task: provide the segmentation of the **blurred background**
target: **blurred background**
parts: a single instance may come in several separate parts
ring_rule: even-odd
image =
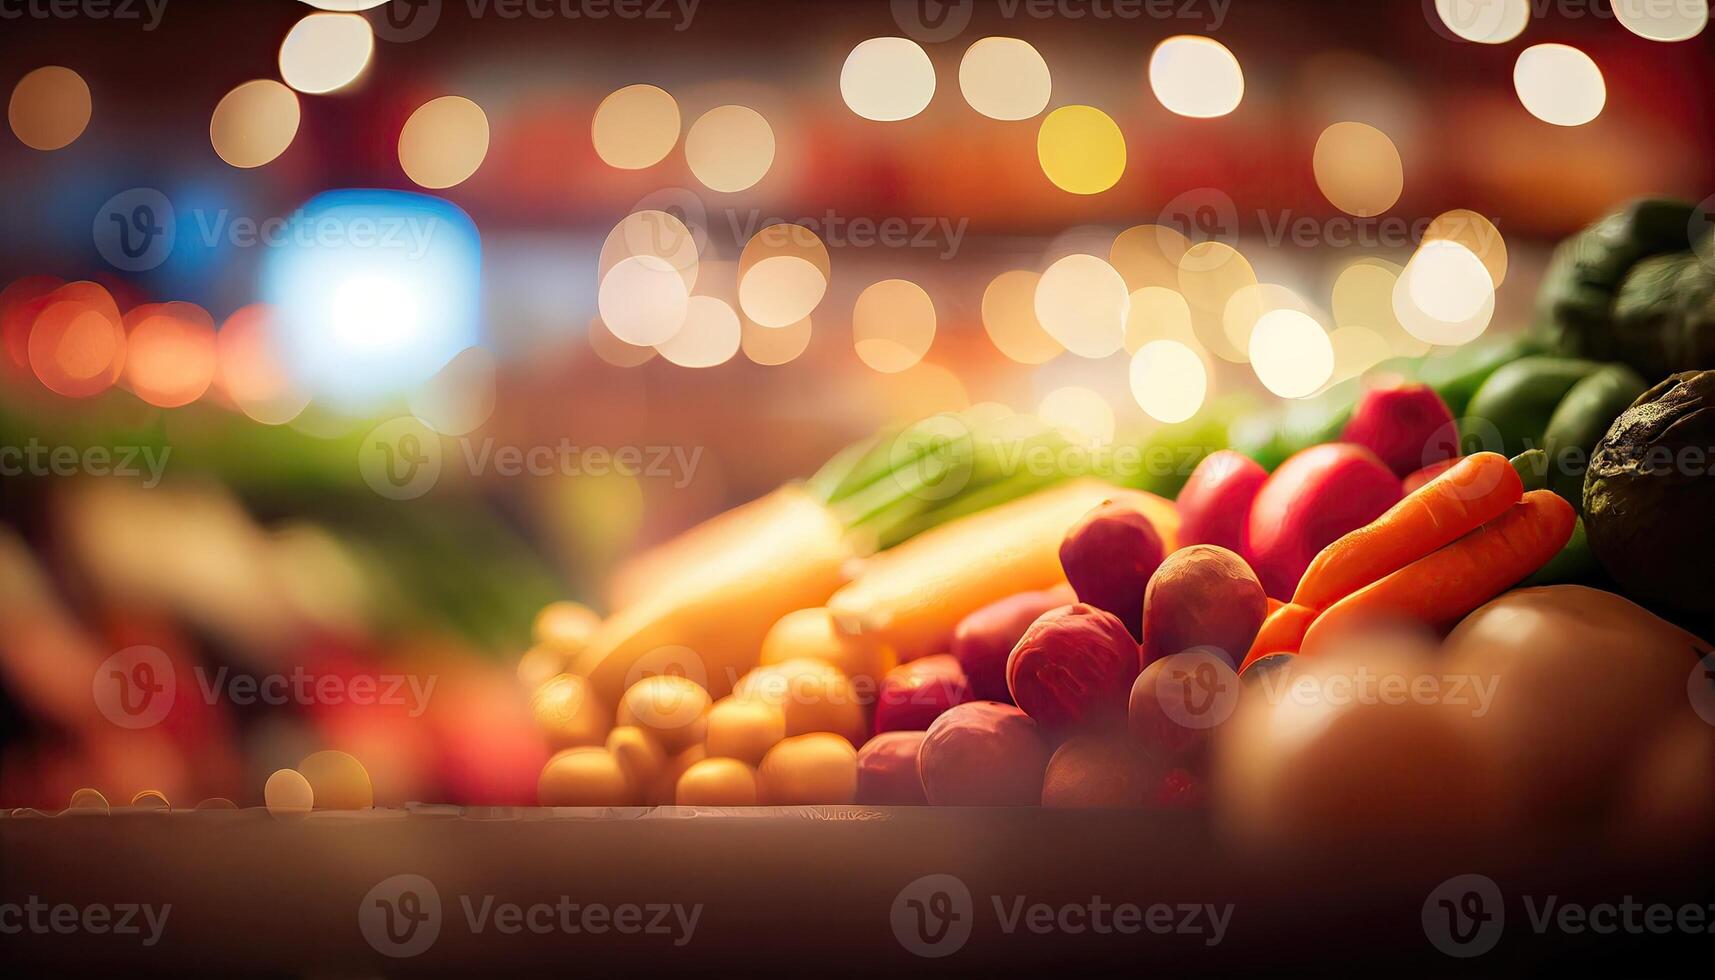
[[[265,776],[321,746],[349,750],[369,766],[379,802],[529,803],[545,755],[513,668],[543,604],[568,597],[605,611],[604,580],[620,558],[818,468],[846,446],[936,412],[1004,411],[1039,417],[1091,451],[1138,444],[1165,425],[1187,422],[1224,435],[1397,356],[1451,356],[1467,343],[1527,328],[1539,273],[1556,240],[1639,195],[1703,198],[1710,184],[1715,77],[1702,2],[1667,3],[1657,17],[1619,17],[1608,2],[1216,0],[954,2],[677,0],[253,0],[244,4],[0,2],[0,67],[12,131],[0,139],[0,805],[59,808],[77,786],[258,803]],[[91,696],[91,675],[175,692],[159,716],[133,727]]]

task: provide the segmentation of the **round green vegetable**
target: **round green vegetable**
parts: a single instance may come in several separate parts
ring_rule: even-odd
[[[1584,480],[1590,455],[1615,419],[1633,403],[1649,386],[1636,372],[1621,364],[1611,364],[1598,369],[1575,383],[1555,409],[1544,432],[1543,447],[1549,459],[1547,486],[1577,508],[1582,508]]]
[[[1616,420],[1593,454],[1584,490],[1584,520],[1591,549],[1606,571],[1627,594],[1662,611],[1697,616],[1715,615],[1715,589],[1710,586],[1708,565],[1715,550],[1715,370],[1676,374],[1646,392]]]
[[[1541,448],[1544,433],[1556,409],[1574,385],[1601,367],[1596,362],[1573,358],[1532,356],[1516,359],[1493,372],[1472,397],[1461,422],[1466,451],[1488,450],[1501,452],[1510,457],[1532,448]]]

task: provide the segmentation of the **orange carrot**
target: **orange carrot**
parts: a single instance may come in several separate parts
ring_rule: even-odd
[[[1406,476],[1402,482],[1405,493],[1411,494],[1445,472],[1458,463],[1461,457],[1454,457],[1433,463],[1421,468]]]
[[[1307,568],[1293,596],[1293,603],[1319,610],[1433,552],[1503,514],[1520,499],[1523,483],[1507,458],[1497,453],[1483,452],[1467,456],[1399,502],[1372,523],[1348,533],[1323,549]]]
[[[1241,669],[1256,660],[1274,653],[1297,653],[1304,637],[1318,614],[1317,610],[1296,604],[1283,604],[1272,611],[1265,619],[1242,664]]]
[[[1326,649],[1337,636],[1349,633],[1362,623],[1414,623],[1438,629],[1452,624],[1531,574],[1556,555],[1571,537],[1577,514],[1568,503],[1550,490],[1530,491],[1501,517],[1336,602],[1315,619],[1304,638],[1300,653],[1311,656]]]

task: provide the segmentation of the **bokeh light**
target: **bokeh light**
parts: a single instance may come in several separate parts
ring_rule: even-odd
[[[1051,96],[1052,80],[1048,66],[1038,51],[1025,40],[1007,37],[985,37],[971,44],[961,61],[959,72],[960,89],[968,104],[979,113],[993,119],[1011,121],[1032,118],[1045,109]]]
[[[61,280],[51,276],[35,275],[14,280],[0,290],[0,338],[3,342],[7,363],[16,368],[28,368],[28,343],[33,321],[49,300],[49,295],[64,285]]]
[[[1379,332],[1363,326],[1352,325],[1337,327],[1328,334],[1334,357],[1334,369],[1331,381],[1338,382],[1359,375],[1379,363],[1389,358],[1393,353],[1388,342]]]
[[[1296,309],[1277,309],[1266,314],[1257,321],[1249,339],[1249,360],[1258,378],[1270,392],[1285,398],[1300,398],[1313,394],[1332,377],[1334,366],[1333,351],[1327,332],[1310,316]]]
[[[1115,414],[1112,407],[1101,394],[1087,387],[1072,385],[1051,390],[1041,399],[1036,414],[1044,422],[1069,434],[1078,441],[1095,445],[1104,445],[1113,442],[1116,426]]]
[[[1208,387],[1207,367],[1194,349],[1178,341],[1163,339],[1147,342],[1133,356],[1129,370],[1130,387],[1134,398],[1147,415],[1161,423],[1182,423],[1194,416],[1204,403]]]
[[[1487,44],[1503,44],[1517,37],[1526,27],[1531,15],[1531,0],[1435,0],[1435,10],[1444,26],[1456,36],[1468,41]]]
[[[1313,166],[1317,185],[1327,199],[1342,211],[1357,216],[1373,216],[1386,211],[1396,203],[1403,189],[1403,165],[1397,147],[1385,133],[1365,123],[1346,121],[1330,125],[1320,136],[1314,149]]]
[[[598,308],[602,320],[617,338],[631,344],[642,346],[657,346],[672,337],[685,322],[690,297],[681,274],[667,262],[654,256],[644,255],[624,258],[603,276],[598,293]]]
[[[1521,102],[1530,113],[1543,121],[1560,126],[1577,126],[1590,122],[1600,114],[1606,102],[1606,85],[1600,69],[1588,55],[1578,49],[1564,44],[1551,43],[1534,45],[1521,52],[1515,64],[1513,75],[1515,89]]]
[[[479,233],[467,214],[443,199],[419,193],[354,188],[321,194],[295,210],[281,246],[265,250],[260,298],[274,309],[292,378],[307,389],[318,406],[362,411],[412,390],[480,339],[482,247]],[[327,234],[329,230],[350,230],[352,234]]]
[[[1115,238],[1110,249],[1109,261],[1125,280],[1128,288],[1135,291],[1150,286],[1177,289],[1179,264],[1191,243],[1182,233],[1166,225],[1146,224],[1127,228]]]
[[[1257,277],[1249,260],[1234,247],[1220,241],[1204,241],[1191,246],[1180,259],[1177,279],[1178,291],[1190,309],[1197,338],[1203,347],[1224,360],[1241,363],[1247,359],[1246,349],[1234,346],[1227,338],[1225,323],[1228,304],[1239,291],[1257,283]]]
[[[1037,148],[1039,163],[1048,179],[1057,187],[1073,194],[1090,195],[1106,191],[1117,183],[1125,171],[1127,154],[1123,133],[1113,119],[1099,109],[1082,105],[1070,105],[1056,109],[1045,117],[1038,132]]]
[[[610,166],[620,169],[635,170],[653,166],[667,156],[678,142],[681,129],[681,114],[677,103],[670,93],[654,85],[635,84],[618,89],[603,99],[595,112],[591,127],[592,142],[599,157]]]
[[[616,337],[598,316],[591,319],[588,328],[588,337],[591,348],[601,360],[616,367],[627,368],[640,366],[658,355],[653,346],[634,345]]]
[[[1193,318],[1189,305],[1176,290],[1161,286],[1146,286],[1132,292],[1126,325],[1124,347],[1127,352],[1135,355],[1144,345],[1157,340],[1173,340],[1195,351],[1201,350],[1201,345],[1196,336]]]
[[[698,180],[711,190],[726,192],[742,191],[756,184],[768,173],[775,156],[775,136],[766,119],[753,109],[738,105],[723,105],[710,110],[694,122],[686,135],[685,152],[687,164]]]
[[[1664,42],[1675,42],[1689,39],[1701,33],[1709,22],[1708,0],[1610,0],[1616,19],[1630,31],[1647,39]]]
[[[1488,271],[1493,284],[1497,288],[1504,282],[1508,266],[1508,254],[1505,241],[1498,229],[1487,217],[1467,209],[1454,209],[1437,216],[1426,229],[1423,236],[1423,241],[1448,240],[1462,244],[1479,258]]]
[[[762,327],[748,321],[741,323],[741,348],[747,358],[758,365],[777,366],[791,362],[804,353],[810,342],[813,331],[812,319],[807,317],[795,323],[781,328]]]
[[[49,151],[61,149],[76,141],[86,129],[92,114],[92,97],[86,82],[75,70],[59,66],[47,66],[30,71],[17,83],[10,98],[8,114],[11,130],[22,143],[36,150]]]
[[[608,234],[598,258],[598,283],[623,259],[644,256],[655,258],[676,271],[684,281],[686,294],[693,289],[699,276],[702,238],[678,217],[666,211],[647,209],[627,214]]]
[[[861,42],[853,48],[842,67],[840,78],[841,95],[848,107],[860,117],[877,121],[898,121],[916,116],[931,102],[936,86],[934,67],[927,54],[915,41],[901,37],[876,37]]]
[[[278,158],[292,143],[300,124],[300,108],[297,97],[285,84],[269,79],[258,79],[241,84],[226,94],[216,106],[210,122],[210,139],[215,152],[230,166],[247,169],[263,166]]]
[[[107,291],[95,283],[72,283],[53,292],[33,320],[28,333],[27,358],[32,371],[45,387],[63,396],[77,398],[93,396],[114,385],[129,357],[128,342],[118,311]]]
[[[405,123],[399,138],[398,153],[401,166],[412,181],[425,188],[440,189],[458,185],[474,174],[484,161],[489,147],[490,131],[486,114],[475,102],[463,97],[450,95],[434,99],[418,108]]]
[[[1406,331],[1394,309],[1394,295],[1403,267],[1379,258],[1365,257],[1348,264],[1338,275],[1332,291],[1332,312],[1336,327],[1360,327],[1373,331],[1386,341],[1393,356],[1413,357],[1425,354],[1431,345],[1413,336]]]
[[[1045,331],[1069,351],[1082,357],[1099,358],[1111,355],[1123,347],[1130,295],[1125,281],[1111,265],[1096,256],[1079,253],[1059,259],[1043,273],[1036,286],[1034,304],[1035,315]]]
[[[1495,293],[1493,282],[1481,259],[1463,244],[1449,240],[1426,241],[1408,262],[1395,287],[1393,301],[1395,314],[1406,331],[1420,340],[1434,345],[1451,346],[1467,343],[1484,333],[1494,313]]]
[[[195,401],[207,391],[214,380],[219,363],[213,321],[206,312],[191,304],[174,302],[155,306],[130,328],[125,369],[126,385],[143,401],[160,408],[181,407]]]
[[[698,295],[690,297],[683,326],[667,340],[657,344],[656,348],[663,358],[681,367],[696,368],[714,367],[731,359],[740,349],[742,331],[738,316],[726,301],[712,296]]]
[[[1279,309],[1292,309],[1309,315],[1311,311],[1303,299],[1286,287],[1272,283],[1248,283],[1236,290],[1229,298],[1222,312],[1221,327],[1226,343],[1232,350],[1248,352],[1250,337],[1256,323],[1266,314]]]
[[[1244,95],[1244,76],[1238,60],[1226,46],[1209,37],[1181,35],[1163,40],[1151,54],[1148,72],[1151,89],[1162,105],[1175,114],[1197,118],[1212,118],[1228,114],[1238,107]]]
[[[981,304],[981,317],[986,332],[997,350],[1014,362],[1031,365],[1045,363],[1063,352],[1065,347],[1044,329],[1035,312],[1035,297],[1040,275],[1031,270],[1010,270],[994,278],[985,289]]]
[[[413,416],[443,436],[462,436],[474,431],[486,422],[494,411],[497,396],[496,363],[492,353],[480,347],[472,347],[458,353],[439,371],[408,394],[407,405]]]
[[[922,287],[908,280],[890,279],[875,283],[864,289],[855,302],[852,317],[853,344],[857,356],[868,366],[883,373],[897,373],[909,369],[920,361],[932,345],[936,331],[936,314],[932,300]]]
[[[303,18],[289,31],[280,48],[279,61],[282,79],[294,90],[312,94],[332,92],[352,83],[363,73],[373,54],[375,39],[368,20],[351,13],[316,13]]]
[[[826,246],[810,228],[794,223],[776,223],[759,230],[745,245],[738,263],[738,302],[745,316],[762,327],[783,328],[807,318],[822,301],[831,278],[831,260]]]
[[[227,399],[253,420],[266,425],[283,425],[295,418],[308,406],[310,394],[293,382],[285,365],[283,352],[276,332],[278,328],[272,308],[259,303],[242,307],[229,316],[216,334],[217,378],[220,389]]]

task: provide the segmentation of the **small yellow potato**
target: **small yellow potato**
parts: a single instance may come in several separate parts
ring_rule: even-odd
[[[825,732],[841,735],[855,747],[867,739],[869,726],[865,699],[847,676],[825,661],[801,658],[757,669],[746,675],[735,690],[735,696],[762,701],[779,707],[784,716],[786,736]]]
[[[298,770],[311,785],[316,809],[345,810],[367,809],[373,806],[373,790],[369,775],[360,761],[350,754],[335,750],[323,750],[311,754],[301,761]]]
[[[690,766],[678,780],[675,799],[677,806],[753,806],[757,800],[756,774],[750,766],[731,758],[706,758]]]
[[[633,804],[632,790],[624,770],[613,753],[602,747],[579,747],[558,752],[545,766],[538,781],[538,802],[544,806],[624,806]]]
[[[567,672],[572,658],[562,649],[550,645],[538,644],[526,650],[517,663],[516,672],[520,683],[528,690],[533,691],[556,675]]]
[[[606,741],[606,748],[616,758],[627,777],[634,799],[641,799],[664,770],[669,760],[667,754],[656,739],[643,728],[635,726],[619,726],[610,731]]]
[[[675,675],[656,675],[637,681],[621,697],[616,723],[622,726],[638,726],[650,732],[668,753],[675,753],[703,741],[711,700],[707,691],[686,677]]]
[[[80,788],[72,794],[67,809],[73,811],[85,811],[106,813],[110,812],[109,803],[103,794],[92,788]]]
[[[532,697],[531,708],[535,721],[553,749],[601,745],[610,727],[611,714],[594,693],[586,678],[573,674],[559,674],[538,687]]]
[[[793,611],[777,621],[763,639],[758,663],[764,667],[802,658],[814,658],[830,664],[856,683],[874,683],[898,662],[892,649],[870,637],[860,637],[840,632],[828,608],[815,607]]]
[[[549,604],[538,613],[533,625],[533,637],[537,645],[557,648],[569,657],[580,653],[602,621],[594,611],[579,603],[571,601],[558,601]]]
[[[787,737],[767,753],[758,770],[758,800],[763,804],[780,805],[844,804],[854,801],[857,780],[857,754],[850,741],[827,732]]]
[[[271,815],[278,817],[301,817],[308,814],[313,807],[314,795],[312,786],[302,774],[292,769],[281,769],[272,774],[266,782],[264,790],[265,805]]]
[[[170,804],[162,792],[155,790],[141,790],[133,796],[130,804],[131,808],[168,812],[172,809]]]
[[[677,755],[671,758],[644,798],[645,803],[651,805],[672,805],[675,801],[678,781],[684,773],[697,763],[708,757],[705,748],[700,744],[686,749]]]
[[[766,753],[786,735],[784,714],[779,706],[762,700],[729,696],[713,703],[708,715],[705,745],[709,756],[735,759],[750,766],[758,765]]]

